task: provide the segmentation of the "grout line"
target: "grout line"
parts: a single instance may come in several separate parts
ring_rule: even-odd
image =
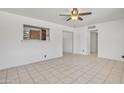
[[[99,72],[100,73],[101,69],[102,71],[103,69],[106,65],[108,63],[104,63],[100,70],[97,72],[96,73],[92,78],[93,79],[88,80],[88,83],[95,78],[96,74],[97,76]]]
[[[61,81],[61,79],[59,79],[56,75],[51,72],[51,74],[55,77],[60,81],[64,83],[65,82]],[[49,65],[48,66],[51,68]],[[53,66],[52,68],[54,69]],[[59,73],[59,72],[58,71],[58,73]]]
[[[79,79],[80,77],[85,75],[86,73],[87,72],[94,68],[95,67],[99,64],[101,63],[99,63],[97,64],[96,62],[94,66],[93,66],[82,74],[83,75],[78,76],[76,80],[75,78],[74,81]]]
[[[112,70],[114,67],[115,62],[113,62],[112,65],[111,69],[103,83],[104,85],[105,83],[112,71]]]
[[[17,76],[18,76],[19,83],[21,83],[21,81],[18,70],[18,67],[16,67]]]
[[[43,78],[49,83],[50,83],[44,75],[42,75],[42,74],[33,64],[32,66]]]
[[[27,73],[33,82],[34,84],[35,82],[33,78],[26,67],[25,65],[24,67]]]

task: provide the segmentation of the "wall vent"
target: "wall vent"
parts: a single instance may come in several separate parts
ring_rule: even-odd
[[[95,29],[96,27],[94,24],[93,26],[89,26],[88,29]]]

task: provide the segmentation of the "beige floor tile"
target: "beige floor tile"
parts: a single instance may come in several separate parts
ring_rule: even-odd
[[[115,61],[102,58],[98,58],[94,55],[89,56],[85,56],[77,54],[64,54],[64,56],[60,58],[53,59],[44,61],[45,62],[39,62],[22,66],[19,66],[15,68],[12,68],[4,70],[0,70],[0,84],[19,84],[17,83],[26,84],[105,84],[116,84],[120,83],[124,84],[124,63],[119,61]]]
[[[52,75],[56,76],[55,77],[59,79],[64,79],[62,78],[67,77],[62,73],[57,73]]]
[[[69,84],[73,82],[73,79],[69,77],[66,77],[60,80],[63,82],[65,83],[63,84]]]
[[[31,80],[27,79],[28,80],[23,80],[22,79],[21,84],[33,84],[35,83]]]
[[[71,74],[68,76],[74,80],[78,78],[82,75],[84,74],[81,72],[79,72],[75,73],[77,72]]]
[[[54,76],[50,77],[46,77],[46,78],[49,83],[53,83],[58,81],[59,79]]]
[[[7,80],[6,83],[9,84],[19,84],[20,83],[18,78],[14,78],[16,79]]]
[[[0,73],[0,83],[6,82],[7,74],[7,70],[1,70]]]
[[[64,84],[64,82],[60,80],[57,81],[53,83],[50,84]]]
[[[34,78],[33,79],[35,84],[48,84],[49,82],[44,78],[40,77],[36,77]]]
[[[88,79],[80,77],[81,78],[79,78],[73,82],[77,82],[75,83],[79,84],[77,83],[82,84],[87,84],[88,83]]]
[[[105,78],[97,77],[96,77],[92,79],[87,83],[92,84],[103,84],[105,80]]]

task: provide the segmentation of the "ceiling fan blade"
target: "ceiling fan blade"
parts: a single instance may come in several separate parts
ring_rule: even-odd
[[[78,19],[81,21],[83,21],[83,18],[79,17]]]
[[[93,13],[91,12],[87,12],[83,13],[79,13],[80,16],[91,15]]]
[[[72,16],[69,14],[61,14],[58,16]]]
[[[67,21],[71,20],[71,18],[69,18],[65,21]]]

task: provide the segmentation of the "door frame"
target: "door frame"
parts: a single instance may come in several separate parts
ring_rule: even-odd
[[[90,42],[91,36],[90,37],[91,33],[92,32],[96,32],[97,34],[97,55],[98,57],[98,52],[99,52],[98,50],[99,46],[98,45],[99,41],[98,43],[99,35],[98,30],[96,29],[94,30],[88,30],[87,35],[87,45],[86,43],[87,49],[87,53],[85,54],[90,55],[91,55],[91,51],[90,46],[91,40]]]

